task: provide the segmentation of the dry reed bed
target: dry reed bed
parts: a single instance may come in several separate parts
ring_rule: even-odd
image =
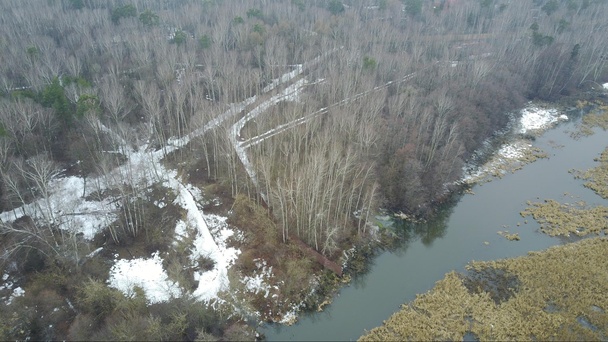
[[[575,172],[576,177],[587,181],[584,186],[592,190],[604,199],[608,199],[608,147],[601,153],[600,157],[595,159],[595,161],[600,163],[600,165],[594,168],[588,170],[584,172]]]
[[[529,207],[520,213],[522,217],[531,216],[541,225],[540,230],[545,233],[551,236],[570,236],[570,234],[574,234],[578,236],[584,236],[593,233],[598,234],[602,232],[608,233],[608,207],[600,206],[590,208],[586,206],[584,202],[579,202],[575,204],[562,204],[554,200],[549,199],[542,202],[534,203],[528,202]]]
[[[608,104],[604,103],[601,99],[597,99],[593,101],[578,101],[577,106],[580,109],[591,108],[590,112],[583,116],[581,125],[577,132],[572,133],[574,137],[586,136],[594,134],[594,128],[598,127],[604,130],[608,130]]]
[[[608,240],[604,238],[591,238],[567,245],[553,247],[541,252],[531,252],[528,256],[489,262],[473,262],[468,267],[470,274],[463,276],[451,271],[430,292],[420,295],[411,303],[403,307],[380,326],[361,337],[361,341],[418,340],[462,340],[466,335],[484,340],[598,340],[608,338],[608,295]],[[472,273],[483,273],[488,283],[481,281],[472,282]],[[499,286],[501,279],[508,280],[511,288]],[[501,290],[502,298],[492,291]],[[486,277],[493,273],[495,277]]]

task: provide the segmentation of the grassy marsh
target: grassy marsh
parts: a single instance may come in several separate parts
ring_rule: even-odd
[[[594,168],[592,168],[584,172],[575,171],[575,177],[586,180],[584,186],[592,190],[597,194],[603,198],[608,200],[608,147],[601,153],[600,157],[595,159],[595,161],[600,163],[600,165]]]
[[[551,199],[534,203],[528,202],[529,207],[520,213],[522,217],[531,216],[541,225],[540,231],[551,236],[570,236],[570,234],[574,234],[578,236],[583,236],[594,233],[598,234],[602,232],[608,233],[608,220],[605,219],[608,215],[608,207],[601,206],[593,207],[587,207],[584,202],[580,202],[573,204],[563,204]]]
[[[404,306],[381,326],[373,329],[359,339],[363,341],[414,340],[463,340],[465,335],[481,340],[599,340],[608,338],[608,297],[604,295],[608,290],[608,240],[604,238],[593,238],[561,246],[553,247],[541,252],[532,252],[527,256],[488,262],[474,262],[469,265],[467,274],[449,273],[430,291],[417,297],[413,302]]]

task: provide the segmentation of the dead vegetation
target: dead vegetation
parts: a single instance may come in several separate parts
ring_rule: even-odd
[[[600,163],[600,165],[594,168],[588,170],[584,172],[575,172],[575,177],[585,180],[584,186],[592,190],[604,199],[608,199],[608,147],[602,153],[599,158],[596,158],[595,161]]]
[[[553,247],[543,252],[531,252],[528,256],[489,262],[473,262],[468,267],[469,273],[463,276],[451,271],[429,292],[418,297],[391,317],[380,327],[373,329],[360,339],[365,341],[412,340],[462,340],[466,336],[473,336],[481,340],[599,340],[608,338],[608,316],[605,311],[608,306],[608,299],[605,295],[608,285],[605,280],[608,275],[608,240],[604,238],[593,238],[562,246]]]
[[[498,231],[497,233],[505,238],[510,241],[519,241],[520,239],[520,237],[518,233],[512,233],[512,234],[507,231]]]
[[[604,103],[601,99],[595,99],[591,101],[583,100],[577,101],[576,107],[581,110],[589,110],[589,113],[583,116],[581,125],[577,131],[573,132],[572,137],[577,138],[584,136],[589,136],[594,134],[593,128],[599,127],[604,130],[608,130],[608,104]]]
[[[608,215],[608,207],[600,206],[591,208],[587,206],[585,202],[579,202],[572,204],[562,204],[552,199],[548,199],[543,202],[532,203],[528,202],[529,207],[520,213],[522,217],[531,216],[541,225],[540,230],[545,233],[551,236],[570,236],[570,234],[574,234],[578,236],[583,236],[594,233],[608,232],[608,222],[606,218]]]
[[[548,199],[543,202],[535,203],[528,202],[529,207],[520,213],[522,217],[531,216],[541,225],[541,231],[551,236],[569,236],[573,234],[580,236],[591,234],[608,233],[608,207],[604,206],[589,207],[582,201],[572,204],[568,203],[562,204],[554,200]],[[592,190],[604,199],[608,199],[608,147],[595,160],[599,165],[586,171],[572,171],[576,178],[585,180],[584,186]],[[605,105],[599,105],[600,111],[595,111],[583,117],[583,124],[581,129],[585,128],[592,132],[591,127],[608,128],[608,111]]]
[[[477,175],[471,176],[467,182],[468,184],[481,183],[486,183],[496,179],[500,179],[510,173],[514,173],[522,168],[526,165],[534,162],[539,159],[549,158],[547,152],[537,147],[531,146],[529,140],[524,139],[520,139],[512,143],[511,143],[518,152],[517,155],[511,156],[506,156],[498,153],[491,158],[484,166],[484,170],[480,171]]]

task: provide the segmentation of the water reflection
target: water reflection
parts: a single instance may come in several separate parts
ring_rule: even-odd
[[[392,224],[389,228],[396,238],[386,246],[387,250],[399,256],[404,255],[409,244],[414,241],[420,240],[425,247],[431,247],[434,241],[439,238],[443,238],[447,231],[449,219],[458,203],[464,194],[460,193],[454,193],[447,202],[440,206],[432,219],[420,222],[414,222],[400,219],[396,217],[392,219]]]

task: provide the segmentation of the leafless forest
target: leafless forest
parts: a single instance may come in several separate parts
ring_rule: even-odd
[[[164,236],[180,215],[171,205],[164,211],[152,205],[154,191],[169,193],[162,170],[173,170],[181,181],[200,187],[207,195],[219,197],[232,224],[248,232],[251,250],[243,253],[252,260],[274,254],[295,239],[335,262],[345,250],[370,235],[370,220],[380,207],[423,218],[432,212],[433,204],[444,199],[461,175],[463,165],[484,140],[509,123],[509,112],[534,99],[554,101],[606,82],[608,57],[608,0],[192,0],[3,0],[0,5],[0,180],[3,268],[32,280],[21,310],[2,305],[1,339],[80,339],[99,338],[174,339],[251,338],[241,325],[222,325],[229,315],[206,308],[195,315],[182,307],[196,307],[186,300],[150,313],[143,303],[119,299],[104,286],[102,273],[82,260],[103,242],[151,251],[164,249],[172,242]],[[81,197],[90,201],[113,198],[107,209],[117,218],[90,240],[61,223],[77,214],[51,204],[54,180],[70,176],[83,181]],[[143,150],[150,156],[145,183],[127,166]],[[276,270],[283,264],[287,278],[306,279],[295,271],[304,264],[276,260]],[[298,299],[299,288],[294,283],[285,296]],[[69,285],[57,274],[83,280]],[[71,306],[56,318],[52,308]],[[300,255],[288,248],[284,258]],[[139,324],[139,335],[128,335]]]

